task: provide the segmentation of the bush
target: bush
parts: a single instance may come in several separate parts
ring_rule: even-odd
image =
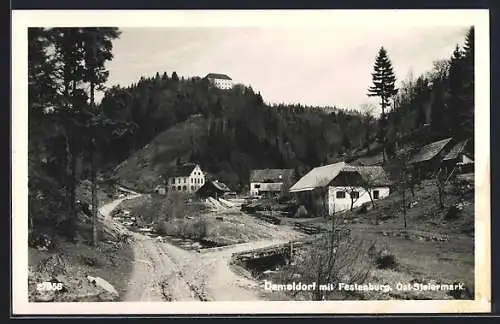
[[[163,201],[161,205],[159,210],[160,214],[159,216],[160,220],[168,220],[180,218],[184,217],[186,213],[186,201],[187,197],[185,194],[178,192],[169,192]]]
[[[373,244],[368,251],[369,257],[373,260],[378,269],[391,269],[395,268],[397,264],[395,255],[385,246],[381,247],[376,244]]]
[[[375,260],[376,264],[379,269],[391,269],[393,268],[397,265],[396,262],[395,256],[387,250],[382,250],[377,256]]]
[[[183,237],[188,238],[195,240],[200,240],[204,238],[206,236],[207,232],[207,224],[205,220],[203,219],[199,219],[193,222],[185,222],[183,225]]]
[[[166,235],[183,238],[188,238],[194,240],[200,240],[204,238],[207,234],[207,223],[205,219],[200,218],[195,220],[179,219],[174,219],[167,221],[162,222],[156,225],[155,228],[156,232],[160,235]]]
[[[453,206],[449,208],[445,216],[445,219],[450,220],[457,219],[459,215],[460,210],[455,206]]]
[[[301,292],[296,292],[292,294],[308,294],[302,297],[308,300],[323,300],[342,299],[347,297],[335,290],[327,291],[319,290],[319,285],[325,284],[331,284],[336,287],[339,282],[351,282],[359,284],[363,284],[368,277],[373,264],[366,257],[369,249],[374,244],[361,238],[357,239],[347,235],[341,235],[348,232],[349,228],[343,224],[342,219],[334,217],[332,227],[329,232],[322,234],[310,245],[298,249],[294,258],[293,263],[283,268],[282,281],[287,282],[292,282],[295,278],[300,277],[302,282],[316,282],[318,286],[315,291]]]

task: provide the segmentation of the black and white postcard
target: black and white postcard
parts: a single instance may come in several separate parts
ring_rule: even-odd
[[[12,79],[13,308],[15,314],[78,314],[395,313],[490,312],[489,26],[487,10],[398,10],[124,11],[12,11],[13,66]]]

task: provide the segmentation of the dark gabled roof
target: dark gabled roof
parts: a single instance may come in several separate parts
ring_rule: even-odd
[[[389,186],[392,184],[387,174],[382,166],[358,166],[346,165],[341,171],[355,171],[359,173],[363,179],[367,183],[371,186]]]
[[[230,77],[224,74],[215,73],[211,73],[207,74],[206,79],[210,78],[218,79],[233,80]]]
[[[465,148],[468,143],[468,140],[464,140],[464,141],[457,143],[448,153],[443,159],[444,161],[458,158],[461,153],[464,153]]]
[[[452,140],[452,138],[449,138],[431,143],[424,146],[412,157],[408,163],[410,164],[427,161],[432,159],[443,150],[448,143]]]
[[[250,176],[250,182],[283,182],[284,179],[291,179],[293,175],[293,169],[257,169],[251,171]]]
[[[185,164],[171,167],[171,168],[167,170],[166,175],[169,177],[185,177],[189,176],[196,166],[196,164],[188,163],[190,164]]]

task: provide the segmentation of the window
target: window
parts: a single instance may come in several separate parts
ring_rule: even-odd
[[[175,184],[175,178],[172,178],[171,181],[172,184]]]
[[[184,185],[183,187],[183,191],[186,191],[187,190],[187,186]]]
[[[260,184],[254,184],[254,188],[256,189],[260,189]]]
[[[181,186],[178,186],[177,189],[179,191],[181,191]]]
[[[204,180],[202,177],[201,182],[202,185],[204,181]]]
[[[187,181],[186,177],[185,179],[184,177],[184,183],[188,182]]]
[[[373,199],[379,199],[379,190],[374,190],[373,193]]]
[[[195,190],[195,186],[192,185],[191,188],[192,192],[193,191]]]
[[[352,199],[358,199],[359,197],[359,192],[356,191],[352,191],[351,194],[350,193]]]
[[[337,191],[336,193],[336,197],[337,199],[341,199],[345,198],[345,192],[343,191]]]
[[[191,183],[193,183],[194,182],[192,177],[191,179]]]

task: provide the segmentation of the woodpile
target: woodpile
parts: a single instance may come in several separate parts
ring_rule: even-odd
[[[295,230],[311,235],[314,234],[318,234],[325,231],[324,229],[318,226],[314,225],[302,224],[304,223],[295,222],[294,225]]]
[[[255,213],[254,216],[260,219],[273,224],[276,225],[280,225],[281,223],[281,219],[275,216],[263,214],[261,213]]]

